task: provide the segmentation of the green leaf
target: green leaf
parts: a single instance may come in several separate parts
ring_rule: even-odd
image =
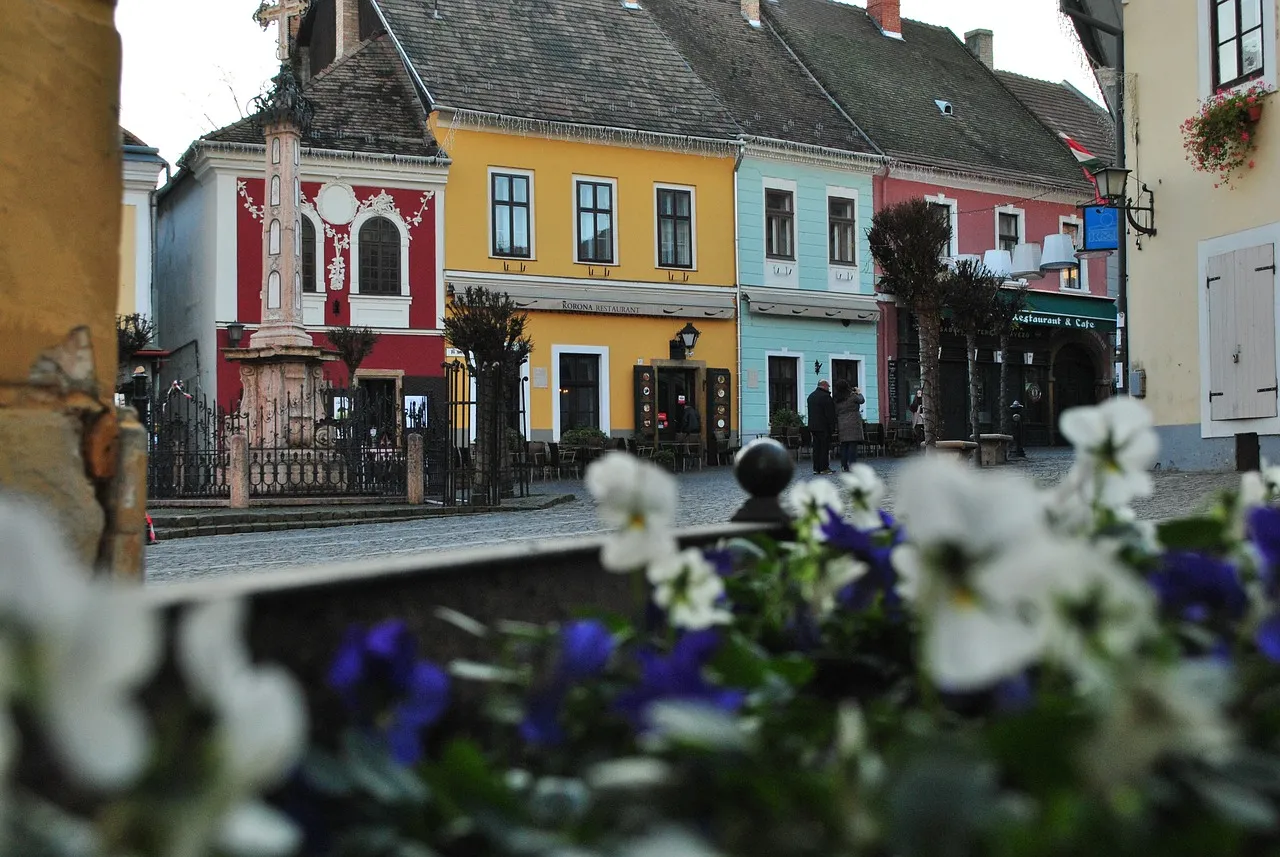
[[[318,749],[312,749],[303,762],[301,773],[308,785],[325,796],[334,797],[344,797],[350,794],[353,789],[353,782],[347,767],[338,759],[329,753]]]
[[[807,684],[812,678],[816,670],[814,663],[810,658],[796,653],[793,653],[773,658],[769,663],[769,669],[784,679],[793,687],[798,688]]]
[[[738,633],[730,633],[723,641],[709,665],[725,685],[751,690],[762,686],[766,681],[770,664],[766,654],[762,649]]]
[[[1210,517],[1201,516],[1168,521],[1156,525],[1158,541],[1170,550],[1219,550],[1225,548],[1228,543],[1223,522]]]
[[[352,730],[345,733],[343,742],[350,776],[354,783],[376,800],[385,804],[420,804],[426,800],[428,793],[425,784],[411,772],[393,760],[384,746],[369,736]]]

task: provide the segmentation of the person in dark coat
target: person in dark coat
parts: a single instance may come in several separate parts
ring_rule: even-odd
[[[821,380],[814,392],[809,395],[807,402],[809,429],[812,436],[812,457],[815,474],[832,474],[829,462],[831,438],[837,427],[837,419],[835,403],[830,393],[829,384],[826,380]]]
[[[858,387],[852,387],[847,380],[842,379],[836,382],[834,398],[841,455],[842,471],[848,472],[852,463],[856,462],[856,447],[864,438],[863,422],[860,407],[866,402]]]

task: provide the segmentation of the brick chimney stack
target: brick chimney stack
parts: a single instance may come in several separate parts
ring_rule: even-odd
[[[867,13],[877,25],[884,35],[896,38],[901,38],[900,0],[867,0]]]
[[[359,0],[335,0],[335,60],[340,59],[354,52],[360,42],[359,9]]]
[[[993,32],[988,29],[976,29],[965,33],[965,43],[971,53],[977,57],[990,69],[994,69],[994,59]]]
[[[753,27],[759,28],[761,25],[760,0],[740,0],[740,6],[742,15],[747,22]]]

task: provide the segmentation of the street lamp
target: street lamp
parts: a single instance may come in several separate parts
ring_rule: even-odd
[[[689,322],[677,333],[677,337],[681,342],[686,352],[692,352],[700,336],[700,331]]]
[[[242,341],[245,329],[244,325],[236,320],[227,325],[228,338],[232,347],[237,347]]]
[[[1119,166],[1102,166],[1092,173],[1097,185],[1099,195],[1116,208],[1123,211],[1131,227],[1137,232],[1143,235],[1155,235],[1154,218],[1154,194],[1144,182],[1140,186],[1137,203],[1127,198],[1127,184],[1130,170]],[[1138,212],[1146,212],[1149,225],[1140,224],[1133,215]],[[1141,205],[1143,193],[1146,195],[1147,205]]]

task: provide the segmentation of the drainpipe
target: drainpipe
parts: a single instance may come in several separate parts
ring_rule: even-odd
[[[743,405],[743,397],[745,389],[742,348],[743,304],[740,271],[739,202],[738,175],[741,163],[744,157],[746,142],[739,139],[738,150],[735,160],[733,176],[734,266],[734,273],[736,296],[736,304],[738,316],[735,328],[736,336],[737,374],[737,428],[739,436],[739,445],[743,443],[744,410]]]

